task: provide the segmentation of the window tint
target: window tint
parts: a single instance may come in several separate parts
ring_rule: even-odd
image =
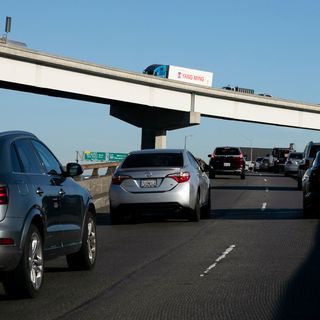
[[[11,164],[13,172],[22,172],[22,170],[19,159],[14,145],[11,145],[11,151],[10,149],[11,155]]]
[[[289,156],[290,159],[302,159],[302,153],[290,153]]]
[[[127,156],[122,165],[122,168],[131,168],[152,167],[183,167],[183,157],[181,153],[152,153],[148,154],[146,153],[144,154],[132,154]]]
[[[309,157],[313,158],[315,157],[317,152],[320,151],[320,145],[313,145],[312,147],[311,145],[310,153]]]
[[[240,149],[238,148],[216,148],[215,153],[215,155],[240,155]]]
[[[25,139],[20,139],[22,140],[17,140],[14,144],[22,164],[23,169],[22,167],[23,172],[28,173],[43,173],[40,163],[34,152],[34,150],[29,140]]]
[[[58,175],[62,173],[62,171],[59,163],[57,160],[49,150],[43,144],[38,141],[32,140],[32,142],[42,162],[42,165],[46,168],[46,172],[49,174],[54,175]]]

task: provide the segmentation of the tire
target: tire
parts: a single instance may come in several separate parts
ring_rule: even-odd
[[[297,188],[298,190],[302,190],[302,179],[298,177],[297,180]]]
[[[195,222],[196,222],[200,221],[201,211],[200,205],[199,192],[197,195],[195,207],[194,209],[190,211],[190,215],[189,220]]]
[[[208,201],[201,209],[201,217],[208,218],[210,216],[211,210],[211,193],[209,188],[208,193],[209,191],[208,197]]]
[[[96,220],[93,214],[89,211],[87,215],[85,223],[83,232],[82,245],[79,251],[75,253],[69,254],[66,256],[68,265],[70,269],[75,270],[90,270],[94,268],[96,262],[97,254],[97,245],[96,224]]]
[[[240,175],[240,179],[243,180],[245,179],[245,174],[244,173]]]
[[[11,297],[20,298],[35,298],[39,293],[42,287],[44,271],[43,248],[43,239],[38,229],[35,225],[31,224],[25,242],[21,259],[16,269],[6,274],[3,279],[3,284],[6,294]]]
[[[111,224],[113,225],[117,225],[122,223],[123,221],[123,215],[119,210],[113,209],[111,206],[110,209],[110,216]]]
[[[215,173],[211,171],[209,171],[209,179],[214,179],[215,177]]]
[[[305,195],[303,195],[303,218],[308,219],[313,217],[314,215],[314,211],[312,206],[307,206],[306,200],[305,199]]]

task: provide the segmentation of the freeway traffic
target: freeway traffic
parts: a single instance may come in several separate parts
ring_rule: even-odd
[[[297,182],[294,178],[270,173],[251,173],[243,180],[229,176],[219,177],[211,181],[211,215],[206,219],[201,219],[198,224],[185,220],[165,220],[160,217],[146,217],[137,223],[111,224],[107,208],[99,213],[97,220],[98,246],[99,258],[93,272],[69,272],[64,258],[47,262],[45,272],[46,281],[41,294],[37,299],[19,300],[9,300],[0,286],[0,301],[1,319],[62,319],[199,319],[318,319],[320,315],[318,300],[320,289],[319,267],[320,263],[318,219],[302,219],[302,192],[297,189]]]

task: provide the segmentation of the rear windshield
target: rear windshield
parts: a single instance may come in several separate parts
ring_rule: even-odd
[[[312,147],[311,145],[310,155],[308,155],[312,158],[315,158],[317,152],[320,151],[320,145],[313,145]]]
[[[123,163],[121,167],[124,168],[132,168],[155,167],[183,167],[183,157],[181,153],[145,153],[143,154],[131,154],[127,156]]]
[[[224,147],[226,148],[216,148],[215,153],[215,155],[240,155],[240,149],[238,148],[230,148]]]
[[[290,153],[289,156],[290,159],[302,159],[302,153]]]

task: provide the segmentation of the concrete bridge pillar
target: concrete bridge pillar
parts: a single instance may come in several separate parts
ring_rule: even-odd
[[[110,115],[134,125],[138,127],[142,128],[141,145],[141,149],[166,148],[166,134],[167,130],[173,130],[186,127],[200,124],[200,113],[192,111],[188,112],[152,107],[148,107],[141,105],[127,103],[117,104],[119,103],[110,105]]]
[[[141,145],[141,149],[166,148],[166,130],[157,130],[142,128]]]

